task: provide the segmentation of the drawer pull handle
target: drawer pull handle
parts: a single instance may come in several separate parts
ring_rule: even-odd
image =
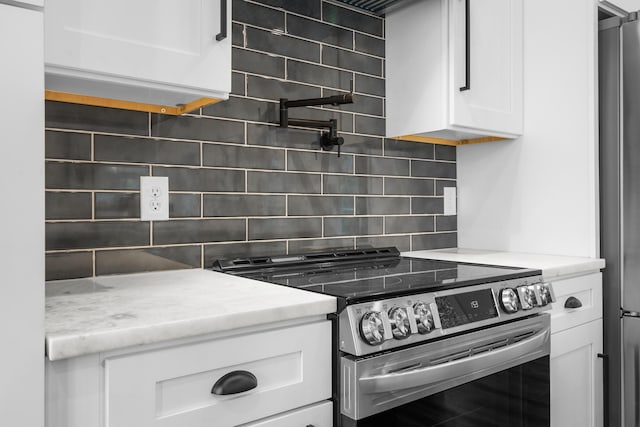
[[[573,309],[582,307],[582,304],[580,300],[575,297],[571,296],[565,302],[564,307],[568,309]]]
[[[239,370],[228,373],[216,381],[212,388],[211,393],[218,395],[225,395],[241,393],[258,387],[257,379],[251,372]]]

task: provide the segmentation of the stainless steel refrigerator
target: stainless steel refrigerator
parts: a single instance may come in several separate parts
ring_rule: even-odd
[[[640,427],[640,23],[637,12],[627,16],[602,19],[599,23],[600,174],[600,204],[601,256],[606,259],[607,266],[603,273],[604,286],[604,356],[607,360],[604,371],[605,425],[612,427]]]

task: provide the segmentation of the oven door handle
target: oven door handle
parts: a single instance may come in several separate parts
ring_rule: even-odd
[[[472,374],[476,374],[481,371],[494,369],[503,366],[510,367],[518,365],[510,362],[518,362],[522,363],[525,358],[529,360],[548,354],[548,349],[549,333],[549,329],[544,329],[526,339],[504,347],[479,354],[429,367],[418,368],[379,375],[362,377],[358,379],[360,390],[368,394],[388,392],[433,384]]]

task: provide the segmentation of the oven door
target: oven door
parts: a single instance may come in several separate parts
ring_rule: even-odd
[[[550,422],[549,373],[550,330],[548,314],[543,314],[511,323],[451,337],[434,342],[372,357],[354,358],[347,356],[341,358],[340,406],[342,427],[380,427],[384,426],[421,427],[470,427],[474,426],[493,427],[548,427]]]

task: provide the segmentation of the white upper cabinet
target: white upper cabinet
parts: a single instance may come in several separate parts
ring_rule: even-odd
[[[45,11],[45,82],[48,99],[171,113],[176,113],[221,99],[227,99],[231,88],[231,0],[82,0],[47,0]],[[178,108],[186,104],[190,107]]]
[[[523,0],[418,0],[388,14],[386,18],[386,79],[387,137],[455,145],[505,138],[515,138],[522,134],[523,122]]]
[[[612,5],[621,9],[627,12],[634,12],[640,10],[640,0],[600,0],[600,5],[607,9],[608,9],[608,6]]]

